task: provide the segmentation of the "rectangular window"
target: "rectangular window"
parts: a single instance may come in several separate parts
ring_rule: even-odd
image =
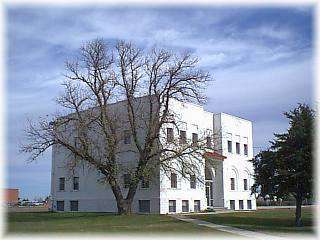
[[[149,188],[149,179],[145,178],[144,176],[141,181],[141,188]]]
[[[187,200],[182,200],[182,212],[189,212],[189,201]]]
[[[235,190],[235,179],[234,178],[230,178],[231,187],[230,185],[231,189],[231,190]]]
[[[150,200],[139,200],[139,212],[144,213],[150,213]]]
[[[176,212],[176,200],[169,200],[169,212]]]
[[[236,142],[236,153],[239,154],[240,154],[240,143]]]
[[[247,156],[248,156],[248,145],[246,144],[244,144],[244,155]]]
[[[196,176],[195,175],[191,175],[190,178],[190,188],[192,189],[196,189]]]
[[[244,209],[243,200],[239,200],[239,209],[242,210]]]
[[[231,153],[232,153],[232,141],[227,140],[229,141],[227,141],[228,145],[228,152]]]
[[[79,177],[74,177],[73,180],[73,190],[79,190]]]
[[[248,183],[247,179],[244,179],[244,190],[248,190]]]
[[[57,204],[57,211],[64,211],[64,201],[58,201],[56,202]]]
[[[196,133],[192,133],[192,141],[193,145],[197,145],[198,143],[198,134]]]
[[[70,201],[70,211],[78,211],[78,201]]]
[[[247,209],[252,209],[252,204],[251,200],[247,200]]]
[[[207,136],[206,140],[206,144],[208,148],[212,148],[212,140],[210,136]]]
[[[124,183],[124,188],[129,188],[130,184],[131,178],[130,174],[125,174],[123,175]]]
[[[200,200],[194,200],[194,212],[200,212]]]
[[[63,177],[59,178],[59,189],[60,191],[64,191],[65,189],[65,179],[66,178]]]
[[[235,210],[235,200],[230,200],[230,209]]]
[[[170,176],[171,182],[171,188],[177,188],[177,174],[175,173],[171,173],[171,178]]]
[[[124,136],[124,144],[131,144],[131,132],[128,130],[126,130],[123,132]]]
[[[186,131],[181,130],[179,131],[180,139],[179,137],[180,143],[181,144],[185,144],[187,142],[186,135]]]
[[[167,142],[169,143],[173,142],[174,139],[173,128],[167,128]]]

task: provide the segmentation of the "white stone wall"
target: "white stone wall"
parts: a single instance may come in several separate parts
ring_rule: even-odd
[[[230,209],[230,200],[235,200],[235,209],[239,210],[239,200],[243,200],[244,204],[244,210],[247,210],[247,200],[251,200],[252,205],[252,209],[256,209],[256,203],[255,196],[251,195],[251,191],[250,189],[254,182],[252,177],[253,171],[253,165],[249,162],[253,157],[252,123],[250,121],[223,113],[214,114],[214,121],[215,131],[219,131],[221,134],[220,146],[221,144],[221,154],[227,157],[223,162],[223,178],[224,194],[223,199],[224,203],[224,207]],[[228,153],[228,140],[232,140],[232,153]],[[231,190],[231,182],[230,178],[235,178],[235,190]],[[244,156],[244,145],[246,142],[248,146],[248,156]],[[240,142],[240,154],[236,154],[236,142]],[[244,190],[244,178],[248,179],[248,190]]]
[[[56,210],[56,201],[62,200],[65,201],[65,211],[70,211],[70,201],[77,200],[79,204],[79,211],[98,212],[117,212],[117,207],[115,198],[109,185],[98,183],[99,178],[103,177],[103,175],[99,175],[98,171],[93,168],[89,169],[86,166],[77,166],[74,172],[69,172],[68,170],[67,164],[70,158],[73,158],[69,151],[62,147],[55,145],[52,149],[51,195],[53,199],[53,209]],[[133,212],[138,212],[139,200],[150,200],[150,208],[152,213],[159,213],[160,209],[159,190],[159,173],[155,173],[150,183],[149,189],[143,189],[139,186],[136,193],[132,207]],[[131,139],[132,144],[127,145],[122,142],[120,146],[123,152],[118,155],[118,161],[125,166],[136,166],[137,160],[132,152],[128,152],[127,150],[134,149],[133,139]],[[118,113],[123,122],[122,126],[119,130],[119,135],[123,134],[123,131],[128,129],[127,122],[120,114],[125,114],[125,105],[123,101],[110,106]],[[72,180],[74,176],[79,178],[80,183],[78,191],[72,190]],[[59,191],[59,177],[66,177],[65,191]],[[126,196],[127,190],[123,188],[123,173],[119,173],[119,181],[122,188],[124,197]],[[144,136],[143,126],[142,123],[138,133],[139,134],[141,142]],[[142,101],[139,105],[143,108],[145,107],[145,103]]]
[[[182,200],[189,200],[189,211],[192,212],[194,211],[194,200],[200,200],[200,209],[202,210],[206,209],[207,205],[206,199],[204,178],[205,170],[204,166],[205,163],[203,159],[201,173],[201,175],[196,177],[203,180],[197,180],[196,189],[191,189],[189,179],[182,178],[179,174],[178,177],[178,184],[177,189],[171,189],[171,182],[169,178],[164,174],[160,172],[160,213],[162,214],[169,213],[169,200],[176,200],[176,212],[178,213],[182,212]],[[213,132],[213,127],[212,123],[213,115],[214,114],[204,111],[202,107],[197,105],[189,104],[184,104],[177,101],[171,101],[170,106],[173,111],[179,115],[179,119],[185,124],[181,124],[182,128],[180,129],[186,131],[187,139],[192,139],[192,133],[198,133],[199,139],[204,136],[209,131]],[[175,138],[179,137],[178,129],[175,129],[174,134]]]
[[[239,208],[239,200],[244,200],[244,209],[247,209],[247,199],[252,200],[252,209],[256,208],[255,197],[250,195],[250,190],[246,191],[243,190],[243,178],[248,177],[249,190],[254,180],[249,176],[253,173],[252,164],[246,160],[253,158],[252,127],[251,122],[246,120],[222,113],[213,115],[214,114],[204,111],[202,107],[192,104],[185,104],[172,100],[169,108],[179,115],[180,127],[187,131],[187,139],[192,139],[192,133],[198,133],[200,137],[207,132],[210,131],[217,133],[220,137],[215,144],[221,154],[227,157],[215,170],[214,189],[214,203],[216,207],[230,207],[230,200],[235,200],[236,209]],[[89,170],[85,167],[78,167],[75,172],[71,173],[66,170],[65,164],[70,156],[68,151],[63,148],[57,146],[53,146],[52,153],[52,159],[51,194],[53,198],[53,206],[56,210],[56,200],[65,200],[65,211],[70,211],[69,204],[71,200],[79,200],[79,211],[106,212],[117,212],[116,202],[110,187],[108,185],[96,183],[100,176],[97,171],[93,169]],[[176,213],[182,212],[182,200],[189,200],[189,212],[194,211],[194,200],[200,200],[202,210],[206,209],[207,205],[205,186],[204,181],[197,181],[196,189],[191,189],[189,179],[183,179],[178,173],[178,185],[177,189],[171,189],[170,179],[164,173],[159,170],[153,177],[149,189],[138,189],[133,203],[133,211],[138,213],[138,200],[150,200],[151,209],[151,213],[159,213],[164,214],[169,213],[169,200],[176,200]],[[234,168],[238,173],[238,188],[234,191],[230,190],[230,179],[233,173]],[[124,165],[133,163],[137,160],[129,153],[122,153],[121,160]],[[227,133],[231,133],[234,153],[228,153],[227,144]],[[72,190],[72,176],[78,176],[80,181],[79,187],[79,191]],[[66,183],[65,191],[58,191],[58,182],[60,177],[66,177]],[[248,138],[248,156],[243,156],[243,149],[244,137]],[[240,137],[240,155],[235,153],[235,142],[238,134]],[[123,102],[114,105],[116,110],[123,111]],[[205,173],[204,160],[199,179],[204,179]],[[174,129],[174,134],[177,139],[179,134],[177,129]],[[122,149],[128,149],[133,146],[123,145]],[[141,129],[140,135],[142,139],[144,134]],[[125,125],[122,130],[126,129]]]

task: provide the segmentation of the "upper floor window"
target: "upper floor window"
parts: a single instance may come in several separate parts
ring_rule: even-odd
[[[65,189],[65,179],[66,178],[63,177],[59,178],[59,189],[60,191],[64,191]]]
[[[207,136],[206,141],[207,147],[210,148],[212,147],[212,140],[210,136]]]
[[[177,174],[175,173],[171,173],[171,178],[170,176],[171,184],[171,188],[177,188]]]
[[[240,154],[240,143],[236,142],[236,153],[239,154]]]
[[[231,187],[230,185],[231,189],[231,190],[235,190],[235,178],[230,178]]]
[[[123,135],[124,133],[124,144],[131,144],[131,132],[128,130],[124,130]]]
[[[232,141],[228,140],[227,142],[228,146],[228,152],[231,153],[232,153]]]
[[[174,139],[173,128],[167,128],[167,142],[169,143],[173,142]]]
[[[195,189],[196,187],[196,176],[195,175],[191,175],[190,178],[190,187],[191,189]]]
[[[141,181],[141,188],[149,188],[149,180],[147,178],[143,177]]]
[[[248,156],[248,145],[246,144],[244,144],[244,155],[247,156]]]
[[[244,190],[248,190],[248,180],[246,179],[244,179]]]
[[[79,190],[79,177],[74,177],[73,180],[73,190]]]
[[[198,142],[198,134],[196,133],[192,133],[192,141],[193,145],[196,145]]]
[[[125,174],[123,175],[124,183],[124,188],[129,188],[130,184],[131,178],[130,174]]]
[[[179,131],[180,139],[179,137],[180,143],[181,144],[185,144],[187,140],[186,137],[186,131],[182,130]]]

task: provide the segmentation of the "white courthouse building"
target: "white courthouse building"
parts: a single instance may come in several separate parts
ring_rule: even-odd
[[[250,161],[253,157],[252,123],[244,119],[224,113],[215,114],[204,110],[202,106],[171,101],[170,107],[179,115],[179,129],[174,128],[167,124],[165,127],[164,132],[178,138],[182,136],[188,139],[192,139],[205,132],[219,136],[212,141],[216,150],[205,155],[216,164],[210,164],[203,158],[203,168],[200,175],[195,178],[186,179],[174,172],[169,176],[160,169],[150,181],[139,184],[132,206],[132,211],[139,213],[158,213],[162,214],[171,213],[196,212],[211,208],[222,208],[238,210],[256,210],[256,200],[250,189],[253,184],[253,167]],[[96,170],[80,167],[70,175],[64,166],[70,155],[61,147],[53,145],[52,152],[51,195],[53,204],[52,209],[58,211],[117,212],[117,205],[110,186],[98,182],[102,176]],[[124,195],[126,190],[125,173],[121,182]],[[126,139],[123,145],[134,143]]]

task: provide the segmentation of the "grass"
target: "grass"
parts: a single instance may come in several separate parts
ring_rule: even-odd
[[[7,217],[7,233],[59,233],[76,233],[85,232],[89,233],[93,232],[98,233],[126,233],[130,232],[135,233],[152,233],[157,234],[162,233],[167,234],[186,233],[221,234],[227,236],[232,235],[205,227],[195,225],[195,224],[183,222],[166,215],[141,215],[121,216],[105,213],[62,213],[40,212],[19,212],[10,212]]]
[[[192,215],[192,217],[217,224],[231,226],[254,231],[268,232],[281,233],[279,232],[288,233],[314,233],[313,222],[313,214],[312,214],[315,209],[310,207],[305,207],[307,208],[302,208],[302,219],[304,226],[302,227],[295,227],[295,209],[268,209],[260,210],[249,212],[233,212],[216,214]]]

